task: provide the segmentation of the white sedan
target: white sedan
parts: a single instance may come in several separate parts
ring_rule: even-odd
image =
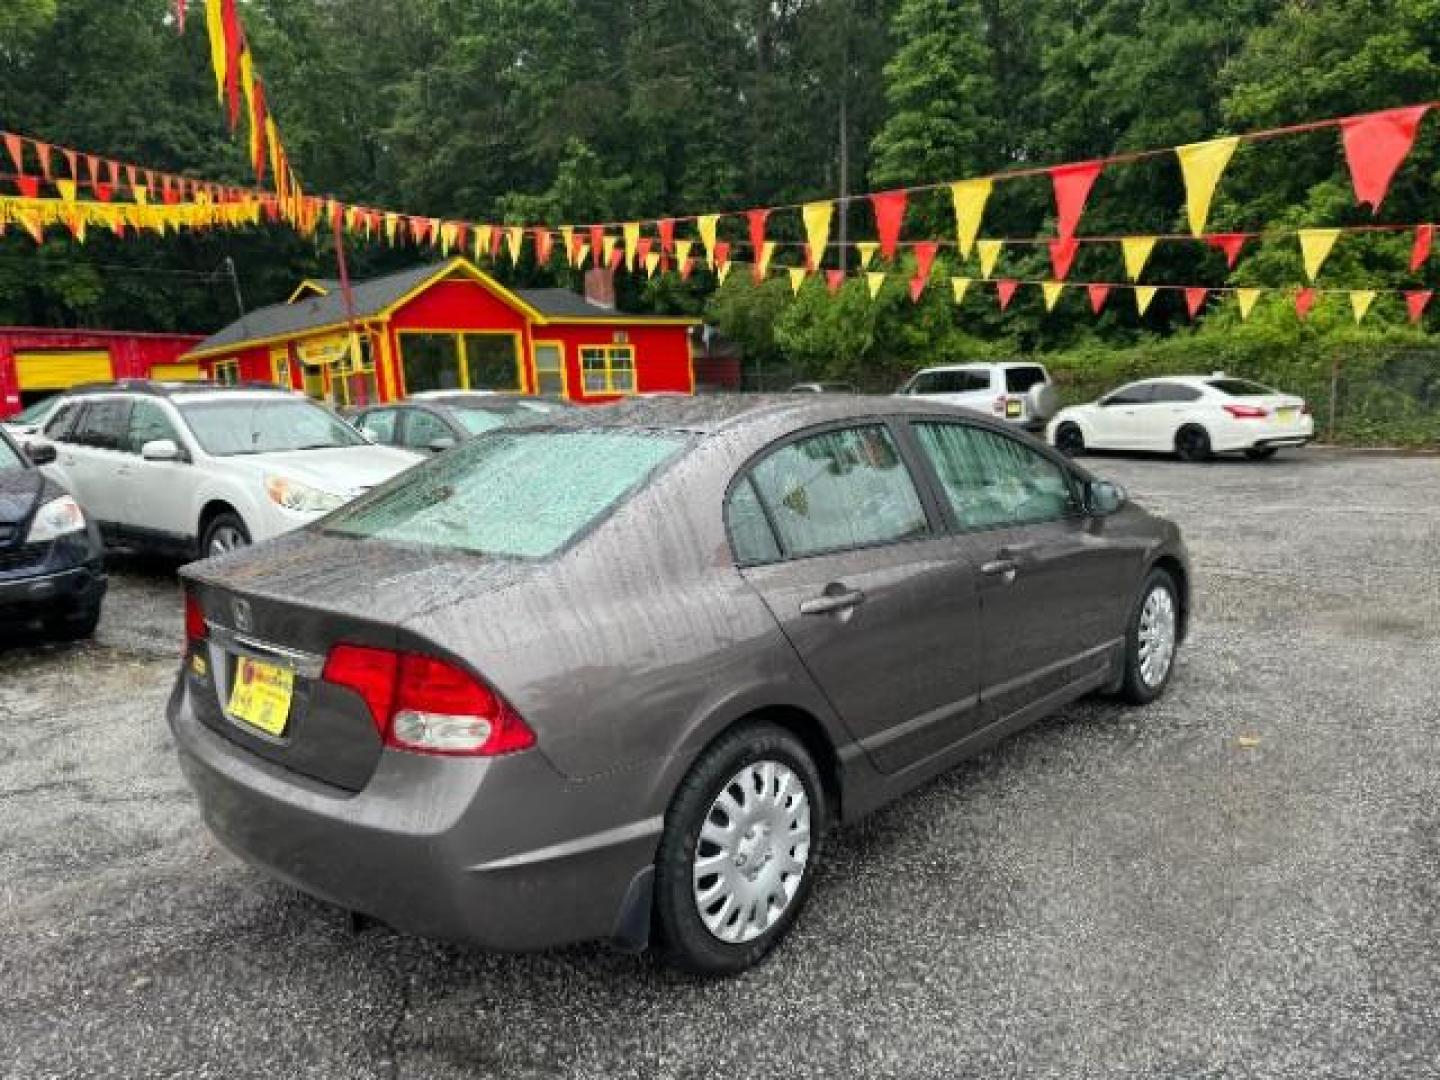
[[[1146,380],[1125,385],[1093,403],[1067,408],[1055,415],[1048,428],[1049,442],[1070,457],[1090,449],[1172,452],[1187,461],[1204,461],[1216,453],[1241,452],[1254,461],[1272,457],[1280,447],[1301,447],[1314,439],[1314,422],[1305,400],[1253,382],[1217,373],[1210,376],[1180,376]]]

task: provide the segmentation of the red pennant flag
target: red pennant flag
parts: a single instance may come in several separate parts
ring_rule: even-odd
[[[227,99],[229,124],[232,131],[237,127],[240,116],[240,78],[241,56],[245,49],[244,38],[236,8],[236,0],[221,0],[221,18],[225,44],[226,60],[225,90]]]
[[[913,253],[916,260],[916,272],[915,277],[923,282],[929,279],[932,267],[938,251],[938,243],[934,241],[916,242],[913,248]]]
[[[139,184],[137,171],[137,167],[133,165],[127,165],[126,169],[128,184],[132,189]]]
[[[1410,261],[1410,269],[1412,273],[1418,270],[1429,259],[1434,230],[1434,226],[1430,224],[1425,224],[1417,227]]]
[[[717,269],[725,267],[730,262],[731,248],[731,244],[727,241],[717,241],[714,247],[714,255],[715,265]]]
[[[92,187],[97,199],[101,202],[108,203],[112,201],[114,189],[108,183],[99,182]]]
[[[79,178],[78,165],[78,155],[77,151],[70,149],[62,149],[62,153],[66,160],[69,170],[71,180],[78,183]]]
[[[120,164],[114,161],[107,161],[105,162],[109,179],[109,185],[113,188],[118,188],[120,185]]]
[[[499,227],[492,227],[490,241],[490,255],[493,260],[499,260],[502,247],[504,230]],[[601,254],[600,249],[596,248],[593,255],[595,265],[600,265]]]
[[[758,266],[764,246],[766,225],[770,211],[766,209],[753,209],[746,212],[749,239],[752,252],[752,257]]]
[[[572,233],[570,239],[570,246],[569,261],[573,264],[578,265],[581,259],[583,250],[585,246],[585,241],[581,235],[577,233]]]
[[[98,187],[100,182],[99,177],[99,159],[93,155],[86,154],[85,160],[89,184],[92,190]]]
[[[604,241],[605,231],[603,226],[591,226],[589,230],[590,238],[590,248],[594,266],[601,266],[603,262]]]
[[[827,290],[832,296],[838,294],[844,282],[844,272],[839,269],[830,269],[826,271],[826,280]]]
[[[1058,218],[1058,231],[1061,239],[1069,239],[1073,237],[1093,184],[1103,169],[1103,161],[1089,161],[1056,167],[1049,170],[1053,186]]]
[[[548,229],[536,228],[534,234],[535,257],[539,266],[546,266],[551,259],[554,235]],[[461,239],[458,245],[463,249],[465,242]]]
[[[1373,213],[1377,212],[1399,167],[1411,150],[1421,121],[1428,110],[1427,104],[1347,118],[1341,121],[1342,137],[1357,201],[1370,206]]]
[[[657,226],[663,253],[668,256],[674,253],[676,219],[667,218],[658,221]]]
[[[40,178],[34,176],[20,175],[14,178],[18,189],[23,198],[34,199],[39,197]]]
[[[648,237],[642,237],[637,240],[636,247],[636,262],[643,270],[653,247],[653,239]]]
[[[927,283],[927,278],[918,274],[911,278],[909,284],[909,293],[912,303],[918,302],[926,287]]]
[[[1224,253],[1228,268],[1233,270],[1248,236],[1242,233],[1212,234],[1207,240],[1209,245],[1218,249]]]
[[[1300,319],[1305,320],[1313,308],[1316,298],[1315,289],[1306,287],[1298,291],[1294,300],[1294,307]]]
[[[1078,251],[1079,243],[1074,238],[1049,241],[1049,252],[1055,279],[1064,280],[1068,274]]]
[[[618,244],[611,253],[609,264],[610,270],[617,270],[623,262],[624,256],[624,252]]]
[[[25,174],[23,142],[20,136],[8,133],[4,134],[4,141],[17,174]]]
[[[1089,298],[1093,313],[1098,315],[1104,307],[1110,291],[1110,286],[1102,284],[1090,284],[1088,288]]]
[[[696,258],[691,256],[684,259],[680,268],[680,276],[682,281],[688,280],[692,274],[695,266]]]
[[[1011,279],[1001,279],[996,282],[997,294],[1000,311],[1006,311],[1018,287],[1018,281]]]
[[[1405,300],[1410,321],[1415,324],[1420,321],[1433,295],[1433,290],[1417,290],[1405,292]]]
[[[886,260],[894,260],[902,227],[907,204],[907,192],[902,190],[874,194],[870,197],[875,218],[881,253]],[[928,267],[924,276],[928,276]]]
[[[1185,297],[1187,309],[1190,319],[1193,321],[1205,303],[1208,295],[1208,289],[1203,287],[1190,287],[1185,289]]]
[[[41,165],[43,176],[47,182],[52,179],[51,160],[52,148],[50,144],[36,141],[31,141]]]

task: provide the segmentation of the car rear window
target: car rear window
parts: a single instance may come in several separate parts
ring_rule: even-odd
[[[607,510],[625,500],[687,443],[684,435],[630,431],[500,432],[481,437],[406,474],[406,481],[351,504],[325,520],[325,532],[497,556],[540,558],[558,551]]]
[[[1024,366],[1005,369],[1006,391],[1012,394],[1022,394],[1027,392],[1036,385],[1045,383],[1047,379],[1045,370],[1039,366]]]
[[[912,381],[906,392],[912,394],[946,394],[988,391],[991,385],[989,370],[948,370],[925,372],[918,374]]]
[[[1222,393],[1232,397],[1255,397],[1273,395],[1275,391],[1260,384],[1240,379],[1211,379],[1207,384]]]

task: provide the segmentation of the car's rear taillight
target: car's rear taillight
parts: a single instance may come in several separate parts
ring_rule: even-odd
[[[1222,406],[1226,412],[1236,419],[1258,419],[1268,417],[1268,411],[1260,407],[1229,404]]]
[[[200,603],[194,593],[187,590],[184,594],[184,620],[186,645],[187,651],[205,640],[208,635],[208,629]]]
[[[444,755],[491,756],[527,749],[535,744],[533,733],[508,703],[480,680],[455,665],[433,657],[353,645],[340,645],[330,651],[322,677],[326,682],[352,690],[364,699],[386,747],[413,752]]]
[[[992,411],[998,415],[1004,415],[1005,412],[1007,399],[1005,395],[1001,395],[996,398],[992,404]]]

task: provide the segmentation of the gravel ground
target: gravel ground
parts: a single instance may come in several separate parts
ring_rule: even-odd
[[[597,946],[526,957],[492,956],[373,929],[353,937],[340,914],[263,879],[220,850],[204,831],[180,778],[162,716],[182,629],[170,566],[122,560],[97,642],[79,647],[0,647],[0,1077],[16,1077],[843,1077],[1436,1077],[1440,1064],[1440,458],[1312,452],[1264,463],[1199,466],[1115,457],[1090,463],[1184,526],[1197,565],[1198,613],[1169,697],[1143,711],[1087,700],[838,836],[809,910],[786,946],[759,971],[727,983],[699,984]]]

